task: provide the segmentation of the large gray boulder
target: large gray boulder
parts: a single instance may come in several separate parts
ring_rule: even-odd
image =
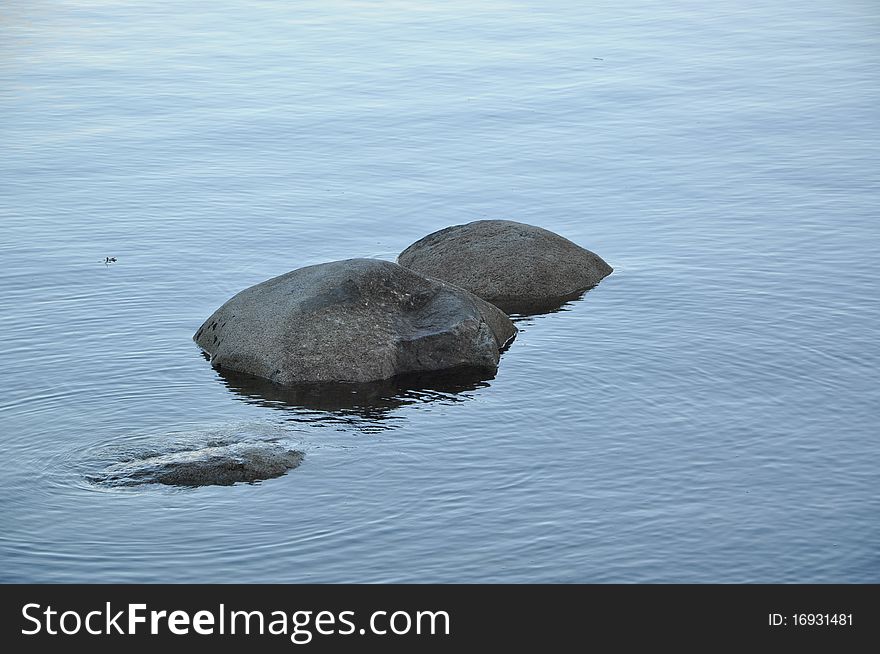
[[[528,312],[556,305],[594,286],[612,271],[612,267],[597,255],[554,233],[538,227],[506,220],[483,220],[439,230],[417,241],[404,250],[398,257],[399,264],[422,275],[443,280],[465,289],[509,312]]]
[[[159,484],[183,486],[230,485],[241,482],[250,483],[280,476],[301,464],[304,454],[279,444],[267,442],[246,442],[244,443],[220,444],[162,454],[149,455],[113,464],[97,475],[90,477],[91,481],[102,485],[115,486],[131,486],[145,484]]]
[[[214,368],[243,372],[286,385],[326,382],[369,382],[407,373],[463,368],[472,368],[493,371],[497,368],[501,349],[514,337],[517,329],[503,312],[466,291],[438,280],[431,280],[391,262],[369,259],[351,259],[301,268],[243,290],[220,307],[199,329],[193,339],[209,356]]]

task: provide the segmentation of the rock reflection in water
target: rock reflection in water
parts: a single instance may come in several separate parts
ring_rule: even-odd
[[[289,412],[289,419],[297,421],[326,422],[358,427],[364,431],[378,431],[395,428],[401,417],[394,414],[397,409],[408,405],[431,402],[455,403],[466,401],[472,396],[472,392],[489,386],[492,377],[487,377],[486,371],[467,368],[424,374],[411,374],[369,383],[328,383],[287,386],[277,384],[268,380],[229,370],[215,370],[229,390],[239,399],[243,401]]]

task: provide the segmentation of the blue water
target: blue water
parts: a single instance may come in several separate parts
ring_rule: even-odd
[[[0,6],[0,367],[4,371],[0,404],[0,580],[52,582],[880,582],[880,338],[880,224],[880,10],[873,1],[747,0],[740,2],[359,2],[11,1]],[[491,216],[550,228],[598,253],[616,268],[598,287],[556,313],[517,319],[521,332],[492,380],[455,391],[413,390],[378,406],[339,412],[299,406],[230,387],[203,359],[190,336],[218,305],[245,286],[304,265],[348,257],[392,258],[412,241],[441,227]],[[307,453],[302,466],[279,478],[233,487],[109,489],[91,484],[87,476],[122,453],[164,448],[218,434],[281,438]]]

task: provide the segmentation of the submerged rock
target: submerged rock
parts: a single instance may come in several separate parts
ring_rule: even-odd
[[[304,457],[303,453],[275,443],[265,442],[244,442],[209,446],[196,449],[153,455],[113,464],[90,479],[95,483],[112,486],[131,486],[145,484],[161,484],[181,486],[229,485],[239,482],[253,482],[280,476],[299,465]]]
[[[451,227],[432,233],[409,246],[398,257],[399,264],[422,275],[446,281],[469,291],[509,312],[525,313],[547,309],[577,295],[594,286],[612,271],[612,267],[597,255],[550,231],[537,227],[507,220],[482,220]]]
[[[503,312],[466,291],[438,280],[428,279],[395,263],[369,259],[351,259],[301,268],[243,290],[220,307],[198,330],[193,340],[210,355],[211,364],[218,369],[242,372],[287,385],[321,382],[364,382],[385,379],[407,373],[464,368],[496,370],[502,348],[515,336],[516,328]]]

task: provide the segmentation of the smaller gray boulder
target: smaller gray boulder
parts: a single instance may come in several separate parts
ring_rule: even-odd
[[[91,478],[92,482],[110,486],[132,486],[146,484],[160,484],[181,486],[230,485],[240,482],[250,483],[280,476],[289,470],[299,466],[304,456],[302,452],[291,450],[277,443],[263,442],[243,442],[238,443],[202,447],[197,449],[154,455],[113,464],[106,468],[102,473]]]
[[[439,230],[417,241],[404,250],[398,257],[399,264],[424,276],[439,279],[465,289],[508,312],[529,313],[552,308],[594,286],[614,270],[602,258],[555,233],[538,227],[507,220],[482,220]]]
[[[404,374],[466,368],[495,372],[502,348],[514,337],[517,328],[501,310],[468,292],[439,280],[429,279],[391,262],[371,259],[350,259],[301,268],[250,287],[236,294],[209,317],[194,335],[194,340],[207,353],[214,368],[242,372],[285,385],[333,382],[358,383],[387,379]]]

